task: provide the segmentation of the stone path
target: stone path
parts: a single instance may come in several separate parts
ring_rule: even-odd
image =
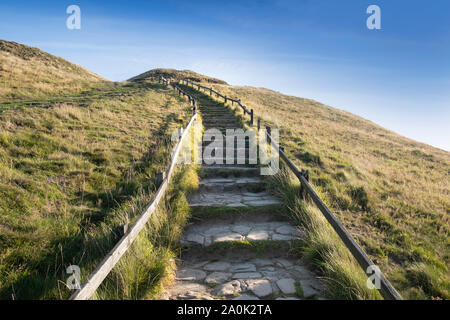
[[[298,258],[294,258],[289,254],[293,241],[298,241],[303,234],[289,222],[281,212],[281,201],[266,191],[258,167],[247,164],[234,164],[202,165],[203,172],[198,191],[190,197],[189,202],[195,217],[185,229],[181,239],[184,249],[180,260],[175,282],[163,295],[162,299],[228,299],[245,300],[268,299],[291,300],[321,298],[323,291],[320,281]],[[222,131],[231,128],[240,128],[237,120],[227,108],[192,90],[192,94],[197,98],[205,129],[216,128]]]

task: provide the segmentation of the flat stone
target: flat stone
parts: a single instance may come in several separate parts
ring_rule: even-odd
[[[268,266],[272,266],[274,263],[274,261],[269,259],[260,258],[256,258],[256,259],[251,260],[251,262],[260,267]]]
[[[284,225],[285,226],[278,227],[276,230],[277,233],[287,235],[291,235],[296,236],[294,235],[299,235],[299,233],[298,229],[292,226]]]
[[[252,295],[244,294],[238,297],[233,299],[234,300],[261,300],[257,297]]]
[[[308,279],[314,276],[312,274],[305,266],[295,266],[293,269],[296,273],[299,278],[304,279]]]
[[[235,279],[249,279],[260,278],[262,277],[261,273],[257,272],[241,272],[243,273],[238,273],[234,274],[232,278]]]
[[[280,297],[275,299],[276,300],[287,300],[285,301],[292,300],[301,300],[300,298],[292,297]]]
[[[265,200],[259,200],[251,201],[247,201],[246,204],[250,206],[261,206],[274,205],[282,203],[279,200],[275,199],[267,199]]]
[[[219,284],[224,282],[230,279],[231,275],[231,273],[215,272],[212,273],[206,277],[205,282],[205,283],[210,284]]]
[[[270,271],[262,271],[261,269],[261,273],[267,278],[271,280],[276,281],[280,279],[287,278],[291,277],[291,275],[287,272],[281,269],[274,269],[276,270],[272,272]]]
[[[248,233],[251,229],[251,227],[243,225],[236,225],[231,227],[231,230],[242,235],[247,235]]]
[[[240,263],[242,264],[237,264],[232,266],[230,270],[230,272],[251,272],[256,271],[256,268],[254,264],[248,263]]]
[[[277,263],[275,263],[279,266],[287,268],[288,267],[292,266],[292,263],[289,261],[285,259],[276,259]]]
[[[275,270],[275,268],[271,266],[264,266],[266,267],[261,267],[261,269],[259,270],[269,272],[274,272]]]
[[[295,238],[289,235],[273,234],[272,236],[272,240],[281,241],[285,241],[292,240]]]
[[[268,240],[269,238],[269,234],[267,231],[261,230],[257,230],[253,231],[253,230],[247,235],[247,239],[250,240]]]
[[[302,289],[304,298],[309,298],[319,294],[319,291],[314,288],[309,280],[300,280],[300,285]]]
[[[287,294],[292,294],[296,293],[295,280],[291,278],[283,278],[285,279],[281,279],[276,282],[278,286],[282,293]]]
[[[252,291],[257,297],[265,297],[269,295],[273,292],[272,287],[270,281],[263,279],[258,279],[256,280],[247,280],[248,289]]]
[[[188,235],[187,233],[186,240],[189,242],[193,242],[198,243],[202,245],[204,244],[204,237],[196,233],[189,233]]]
[[[236,280],[229,282],[222,285],[218,288],[217,295],[222,296],[228,296],[237,294],[241,292],[242,291],[240,282]]]
[[[208,261],[202,261],[197,263],[191,264],[190,263],[189,268],[193,269],[197,269],[202,267],[208,263],[210,262]]]
[[[202,280],[206,277],[206,273],[205,272],[201,270],[191,269],[182,269],[178,272],[177,273],[177,278],[178,280],[187,281],[198,281]]]
[[[230,268],[231,264],[227,262],[221,261],[217,261],[219,262],[213,262],[208,264],[203,267],[204,270],[209,271],[224,271]]]
[[[212,238],[210,235],[209,237],[205,237],[204,246],[206,247],[211,245],[213,241],[212,242]]]
[[[206,235],[214,235],[222,233],[224,233],[230,230],[229,227],[230,226],[223,226],[217,227],[213,227],[205,230],[202,232]]]
[[[243,236],[240,234],[231,232],[227,232],[225,233],[219,234],[214,238],[214,242],[235,241],[239,241],[242,240]]]
[[[208,289],[206,286],[196,283],[178,283],[171,288],[169,299],[195,299],[210,296]]]

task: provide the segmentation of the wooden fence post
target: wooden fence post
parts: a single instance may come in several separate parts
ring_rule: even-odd
[[[271,127],[267,126],[266,128],[267,134],[267,141],[270,145],[271,141]]]
[[[224,103],[226,104],[228,99],[226,98],[228,97],[224,96],[224,100],[225,102]]]
[[[157,173],[156,189],[157,188],[159,188],[163,182],[166,176],[166,172],[161,172]]]
[[[258,118],[257,125],[257,130],[259,131],[261,128],[261,120],[262,119]]]
[[[250,122],[251,126],[253,126],[254,120],[254,113],[253,109],[251,109],[250,116],[251,117]]]
[[[306,197],[306,192],[305,188],[304,188],[302,183],[300,183],[300,193],[304,200]],[[301,174],[309,183],[309,171],[307,170],[302,170],[301,173]]]

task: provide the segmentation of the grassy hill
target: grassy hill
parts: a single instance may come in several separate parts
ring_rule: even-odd
[[[4,101],[20,99],[28,99],[46,97],[50,95],[66,95],[70,93],[78,93],[82,91],[102,84],[108,82],[101,77],[77,65],[71,63],[63,59],[44,52],[39,49],[30,47],[17,43],[0,40],[0,102]]]
[[[154,69],[132,78],[128,81],[140,81],[157,77],[162,76],[168,78],[175,79],[173,80],[186,79],[191,81],[207,83],[223,84],[228,85],[225,81],[211,77],[199,74],[195,72],[188,70],[184,70],[180,71],[173,69],[166,69],[160,68],[158,69]]]
[[[64,267],[73,263],[81,266],[83,276],[87,275],[115,242],[114,230],[122,224],[135,218],[150,200],[155,187],[156,173],[168,164],[171,129],[187,120],[191,113],[190,107],[171,90],[147,80],[158,75],[202,82],[233,98],[239,98],[267,123],[281,129],[281,139],[290,157],[301,167],[310,170],[313,185],[360,244],[406,298],[450,298],[449,271],[450,153],[403,137],[352,114],[326,106],[315,101],[284,95],[267,89],[230,86],[223,81],[184,70],[160,69],[152,70],[123,83],[112,83],[75,65],[36,49],[10,42],[0,41],[0,180],[0,298],[67,298],[69,292],[61,281],[67,278]],[[174,257],[171,251],[156,249],[152,241],[145,249],[132,251],[157,281],[164,272],[163,266]],[[141,297],[135,291],[135,283],[143,280],[137,274],[131,290],[116,298]],[[179,222],[162,221],[161,229],[179,231]],[[115,287],[122,275],[116,273],[111,285]],[[150,260],[158,263],[145,266]]]
[[[327,106],[315,101],[286,95],[263,88],[241,87],[214,83],[207,85],[232,98],[239,98],[247,106],[254,109],[255,115],[262,118],[264,123],[280,129],[281,141],[290,157],[301,167],[309,170],[314,187],[368,254],[406,298],[450,298],[449,256],[450,170],[450,153],[404,137],[350,113]]]
[[[170,135],[174,128],[186,123],[192,114],[191,107],[171,90],[162,85],[147,82],[107,84],[106,91],[101,78],[70,63],[32,48],[12,43],[1,42],[1,80],[9,86],[2,88],[1,98],[32,98],[18,108],[1,108],[0,116],[0,299],[66,299],[70,293],[64,283],[68,276],[64,268],[71,264],[80,265],[83,277],[87,276],[117,241],[115,231],[118,226],[133,221],[151,200],[155,189],[156,173],[167,168],[171,147]],[[164,272],[165,262],[173,256],[166,246],[162,249],[141,239],[145,246],[132,250],[152,259],[140,263],[139,268],[146,273],[146,288],[151,288]],[[134,293],[142,277],[133,282],[127,278],[127,284],[133,289],[123,291],[122,299]],[[75,99],[73,95],[77,90],[84,90],[90,94],[81,95],[83,99]]]

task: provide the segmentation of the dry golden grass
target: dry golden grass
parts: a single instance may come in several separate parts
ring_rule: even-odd
[[[37,49],[16,43],[0,40],[0,101],[19,99],[48,97],[50,95],[66,95],[70,93],[78,93],[86,89],[90,89],[94,86],[99,86],[108,81],[99,76],[76,65]]]

